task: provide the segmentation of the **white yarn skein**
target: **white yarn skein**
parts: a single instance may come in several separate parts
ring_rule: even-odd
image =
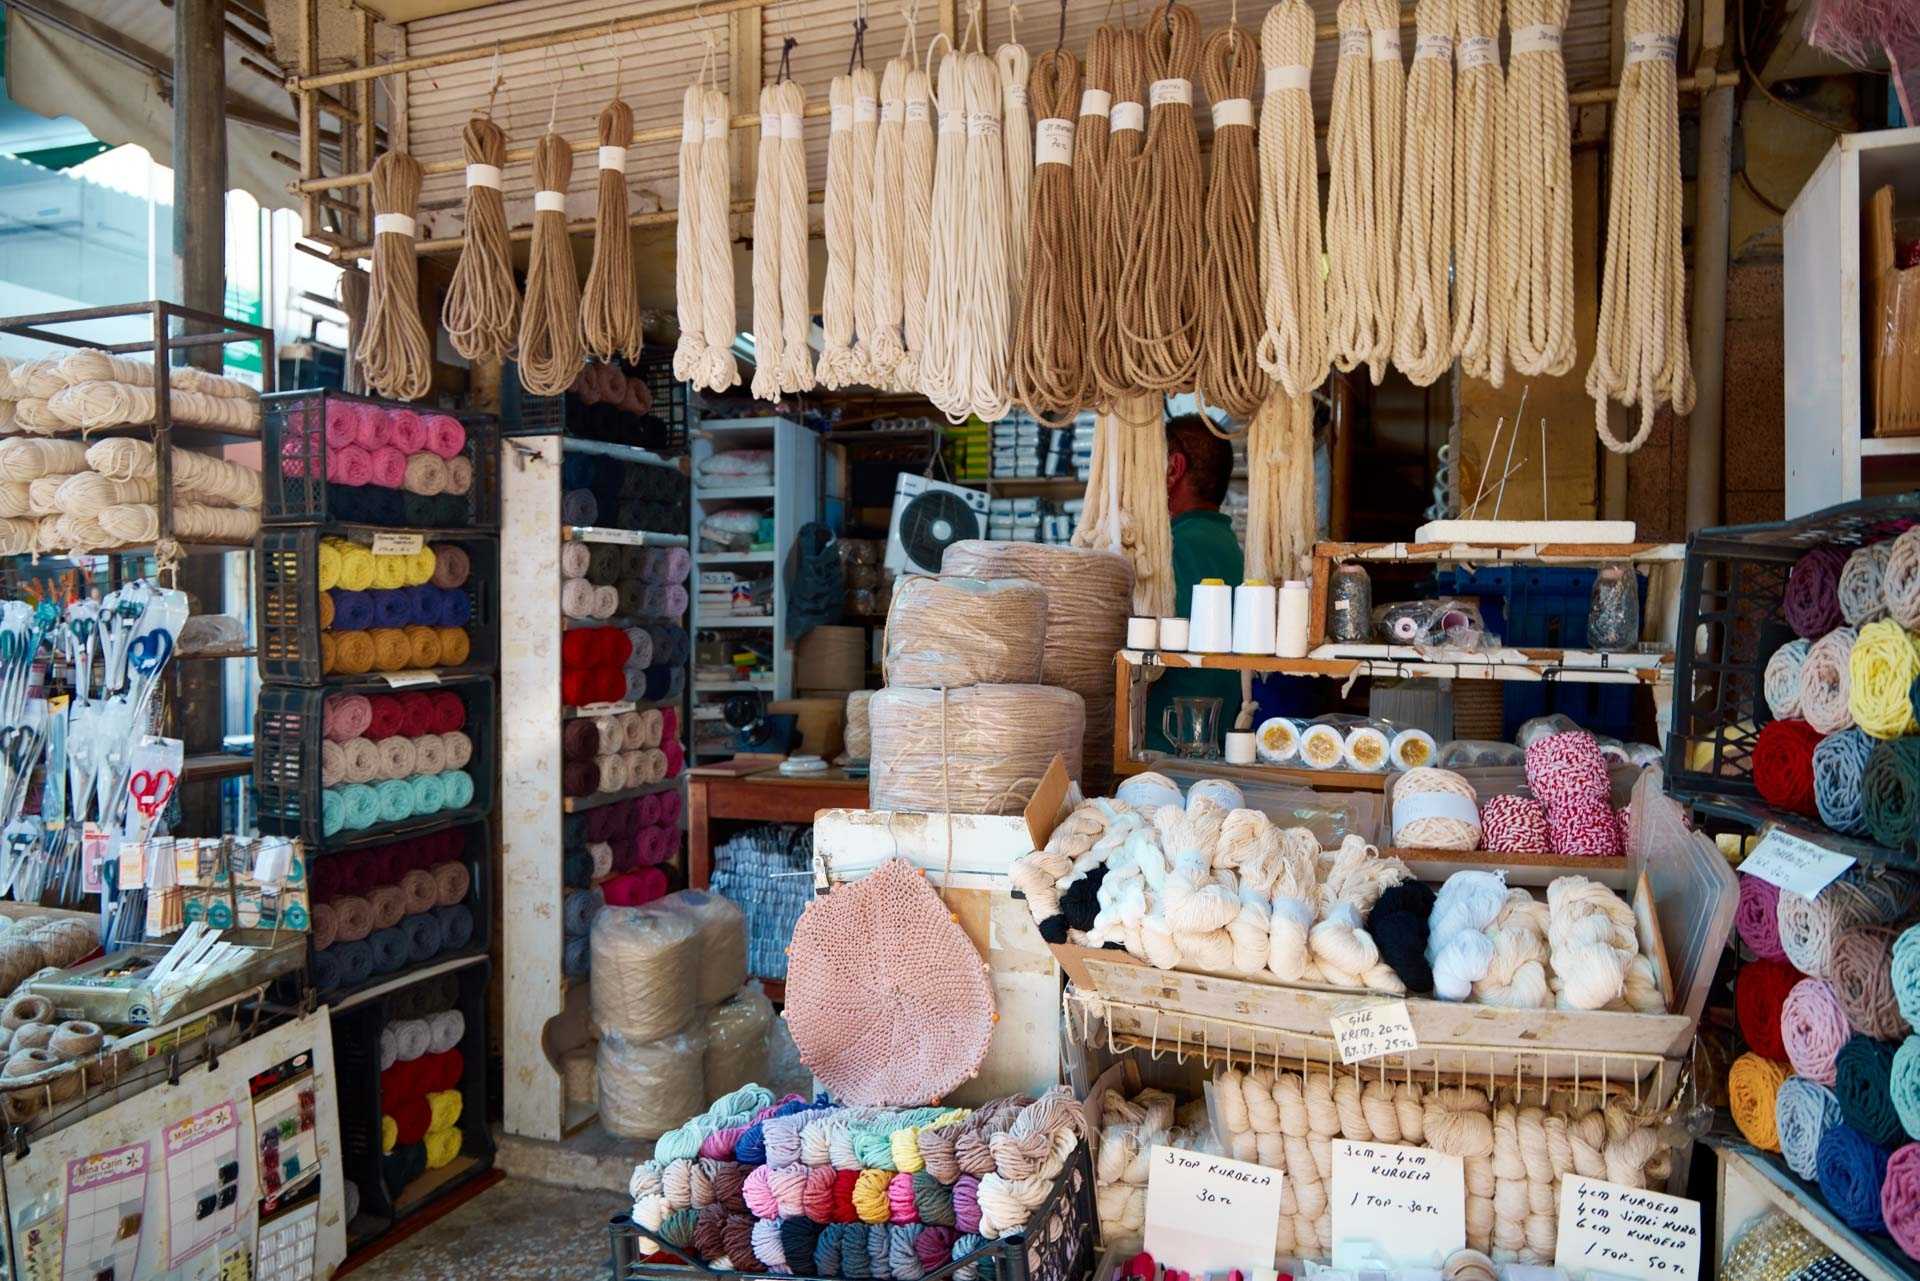
[[[679,333],[671,364],[674,376],[681,381],[693,381],[698,364],[706,354],[702,291],[704,280],[697,239],[704,214],[702,203],[706,192],[701,179],[701,160],[704,143],[705,87],[697,80],[684,90],[681,134],[677,154],[679,195],[676,227],[675,292]],[[762,331],[756,327],[756,340]]]
[[[1270,899],[1256,888],[1242,882],[1240,886],[1240,903],[1238,915],[1226,926],[1233,946],[1233,970],[1246,975],[1260,975],[1267,970],[1270,942]]]
[[[694,364],[694,382],[710,391],[725,391],[739,382],[739,369],[731,350],[731,338],[737,327],[731,238],[732,154],[730,122],[732,112],[726,92],[710,85],[704,89],[703,140],[697,155],[697,179],[703,190],[701,212],[695,242],[702,282],[701,319],[706,348],[704,357]]]
[[[1293,828],[1279,834],[1278,868],[1272,882],[1272,903],[1269,915],[1269,972],[1284,982],[1315,981],[1319,976],[1309,948],[1309,936],[1314,922],[1317,901],[1316,866],[1319,855],[1318,842],[1306,828]]]
[[[1764,673],[1763,690],[1770,711],[1776,719],[1793,719],[1799,716],[1801,673],[1812,642],[1804,638],[1797,638],[1778,648],[1769,659]]]
[[[1631,909],[1608,888],[1580,875],[1557,878],[1548,888],[1550,961],[1552,969],[1551,984],[1560,1008],[1604,1009],[1624,997],[1627,967],[1639,953],[1635,921]]]
[[[1230,780],[1209,778],[1199,780],[1192,784],[1187,791],[1186,804],[1190,807],[1198,801],[1208,801],[1227,811],[1247,808],[1243,792]]]
[[[781,152],[779,108],[774,86],[764,86],[759,93],[760,121],[755,174],[751,278],[753,332],[755,336],[755,372],[749,388],[757,399],[774,400],[781,394],[782,321],[781,260],[777,198]],[[686,322],[682,318],[682,338],[687,336]]]
[[[1473,984],[1473,998],[1481,1003],[1512,1008],[1551,1008],[1554,1002],[1547,971],[1548,947],[1546,932],[1549,910],[1522,887],[1509,888],[1506,901],[1486,932],[1493,952],[1482,978]]]
[[[1464,869],[1451,875],[1438,892],[1429,919],[1429,935],[1426,955],[1434,973],[1435,994],[1439,999],[1461,1001],[1471,995],[1473,984],[1485,977],[1494,956],[1494,944],[1483,931],[1496,919],[1508,899],[1503,873]]]
[[[825,202],[827,261],[821,316],[825,340],[816,368],[820,386],[831,389],[850,385],[866,376],[863,361],[855,349],[857,272],[868,243],[865,210],[871,175],[871,151],[859,158],[854,121],[855,78],[852,73],[834,76],[830,84],[831,122]],[[869,97],[874,95],[873,72],[860,68]],[[867,181],[863,184],[859,175],[864,167]]]
[[[1377,946],[1361,924],[1363,915],[1370,911],[1383,890],[1410,878],[1411,874],[1398,858],[1385,858],[1358,836],[1349,833],[1334,856],[1320,889],[1321,918],[1309,933],[1309,946],[1328,983],[1399,993],[1406,989],[1393,970],[1379,959]]]
[[[1419,767],[1401,774],[1392,786],[1394,809],[1393,840],[1397,846],[1428,849],[1471,851],[1480,848],[1482,833],[1474,788],[1465,778],[1453,771],[1431,767]]]

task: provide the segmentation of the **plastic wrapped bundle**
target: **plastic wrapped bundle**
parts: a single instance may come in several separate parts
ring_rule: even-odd
[[[888,689],[877,692],[868,707],[872,730],[871,805],[876,810],[1016,815],[1024,808],[1055,755],[1063,756],[1070,778],[1081,779],[1086,717],[1082,698],[1069,690],[1039,685],[981,685],[956,690]]]
[[[729,1000],[746,980],[746,919],[739,906],[723,896],[694,890],[684,890],[668,897],[667,902],[678,902],[692,914],[698,924],[701,948],[699,961],[697,1002],[703,1006]]]
[[[704,1068],[709,1034],[703,1026],[658,1040],[631,1040],[604,1026],[595,1060],[600,1122],[609,1133],[628,1138],[656,1139],[684,1124],[688,1118],[706,1109]]]
[[[767,825],[747,829],[715,848],[711,888],[739,905],[747,917],[748,971],[759,978],[784,979],[788,971],[786,951],[795,924],[812,895],[811,881],[805,874],[811,859],[811,826]]]
[[[597,980],[591,987],[592,1020],[610,1035],[617,1033],[631,1042],[654,1041],[685,1026],[694,1009],[703,950],[698,919],[682,905],[667,899],[641,907],[609,907],[601,909],[592,921],[590,968]]]
[[[844,742],[845,755],[850,761],[867,761],[871,754],[871,734],[869,712],[873,690],[860,690],[849,693],[847,697]]]
[[[705,1078],[706,1097],[709,1102],[768,1075],[768,1036],[774,1016],[773,1007],[757,981],[749,981],[729,1000],[715,1007],[708,1021]]]
[[[1047,592],[1037,584],[1021,579],[986,580],[957,577],[909,577],[894,592],[885,630],[885,673],[889,685],[930,688],[956,688],[984,684],[1031,684],[1040,682],[1047,627]]]

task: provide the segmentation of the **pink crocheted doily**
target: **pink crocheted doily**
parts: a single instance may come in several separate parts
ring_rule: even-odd
[[[806,907],[793,932],[786,989],[786,1018],[801,1060],[839,1101],[856,1105],[926,1105],[975,1075],[987,1050],[995,1018],[994,997],[981,955],[923,875],[906,861],[894,858],[860,881],[839,886]]]

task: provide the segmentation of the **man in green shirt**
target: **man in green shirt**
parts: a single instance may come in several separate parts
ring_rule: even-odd
[[[1171,418],[1166,425],[1168,461],[1167,483],[1176,594],[1173,615],[1189,617],[1194,584],[1214,577],[1233,587],[1241,584],[1244,573],[1244,555],[1229,518],[1218,510],[1227,493],[1234,462],[1230,443],[1214,434],[1197,414]],[[1175,697],[1201,696],[1221,699],[1220,728],[1223,735],[1239,711],[1240,681],[1237,673],[1226,671],[1167,671],[1149,688],[1145,743],[1150,750],[1173,750],[1162,730],[1163,713]]]

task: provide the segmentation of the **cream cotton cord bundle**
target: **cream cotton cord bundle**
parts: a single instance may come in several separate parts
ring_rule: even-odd
[[[891,59],[880,74],[879,117],[875,138],[872,182],[864,206],[867,220],[866,245],[871,262],[871,313],[869,331],[862,334],[870,383],[879,389],[897,388],[905,349],[902,329],[904,317],[904,255],[907,230],[904,191],[906,160],[906,80],[914,65],[905,56]]]
[[[1096,235],[1087,250],[1101,295],[1099,303],[1087,311],[1088,348],[1098,405],[1111,408],[1144,390],[1133,382],[1126,361],[1128,345],[1119,325],[1120,302],[1130,256],[1140,233],[1141,166],[1138,162],[1145,139],[1146,55],[1144,34],[1123,28],[1117,30],[1113,44],[1107,151]]]
[[[696,247],[702,279],[700,316],[706,353],[695,365],[693,383],[714,393],[728,390],[739,382],[738,364],[731,348],[737,328],[731,226],[732,217],[730,107],[726,92],[708,84],[704,91],[702,134],[697,175],[702,192]]]
[[[1646,443],[1660,403],[1669,404],[1677,416],[1690,412],[1696,396],[1688,349],[1685,267],[1682,254],[1682,185],[1675,61],[1684,12],[1679,0],[1630,0],[1626,7],[1627,53],[1613,117],[1608,235],[1602,273],[1595,351],[1584,385],[1595,402],[1595,428],[1609,451],[1630,454]],[[1624,442],[1614,438],[1608,424],[1609,400],[1640,408],[1637,433]]]
[[[965,390],[957,378],[959,337],[966,322],[963,314],[966,247],[963,229],[967,199],[964,174],[967,156],[966,123],[965,54],[950,48],[938,66],[936,83],[938,131],[932,186],[926,297],[924,307],[923,346],[917,365],[919,391],[944,412],[965,403]]]
[[[1172,550],[1165,481],[1167,456],[1160,399],[1129,393],[1096,416],[1093,454],[1085,500],[1073,537],[1073,545],[1111,551],[1128,557],[1134,568],[1133,611],[1157,617],[1171,612],[1175,596],[1172,565]]]
[[[1001,81],[1003,126],[1002,145],[1006,176],[1009,216],[1007,225],[1009,289],[1009,317],[1020,316],[1029,274],[1031,201],[1035,164],[1032,108],[1029,101],[1032,60],[1026,48],[1018,43],[1017,31],[1011,41],[998,47],[993,58]],[[1017,5],[1010,8],[1010,16],[1017,23]]]
[[[1447,372],[1453,360],[1453,327],[1449,288],[1453,225],[1453,95],[1452,40],[1455,0],[1420,0],[1417,9],[1417,45],[1405,92],[1405,116],[1394,363],[1416,386],[1429,386]]]
[[[1202,49],[1202,78],[1213,116],[1214,129],[1204,208],[1196,392],[1203,403],[1220,406],[1242,420],[1252,417],[1273,385],[1258,356],[1262,341],[1261,160],[1256,154],[1253,95],[1260,64],[1258,42],[1236,25],[1209,36]]]
[[[873,189],[875,156],[879,124],[879,77],[863,64],[853,71],[853,145],[852,152],[855,204],[852,219],[862,242],[855,260],[853,304],[856,344],[853,360],[859,371],[857,377],[873,386],[884,386],[887,371],[873,372],[872,332],[876,324],[877,285],[873,244],[866,234],[870,227],[870,205],[866,194]]]
[[[639,356],[642,334],[628,218],[626,179],[627,153],[633,138],[633,109],[619,98],[617,93],[598,115],[597,200],[592,256],[581,299],[581,326],[586,357],[609,361],[624,355],[630,361]]]
[[[677,172],[679,191],[675,237],[675,301],[679,333],[672,359],[673,375],[681,381],[692,381],[698,363],[706,353],[702,295],[704,276],[697,246],[704,193],[701,173],[704,136],[705,87],[699,76],[683,92],[681,133],[677,158]],[[756,322],[756,341],[763,331]]]
[[[1368,251],[1375,327],[1374,346],[1365,359],[1374,382],[1378,384],[1394,351],[1401,265],[1399,225],[1402,206],[1406,73],[1401,60],[1399,0],[1360,0],[1368,31],[1371,64],[1368,143],[1371,151],[1373,228]]]
[[[564,137],[549,130],[537,143],[533,162],[535,214],[519,340],[519,370],[524,389],[538,396],[564,395],[585,363],[580,326],[580,288],[567,227],[565,196],[572,173],[572,151]]]
[[[803,124],[807,95],[798,83],[788,78],[773,87],[780,118],[781,140],[776,167],[782,334],[781,353],[781,382],[784,393],[812,391],[816,381],[811,346],[810,258],[808,248],[808,177]]]
[[[901,309],[904,352],[893,384],[897,390],[912,391],[920,381],[919,365],[925,338],[935,152],[931,82],[926,70],[912,65],[906,74],[900,198],[892,202],[899,225],[898,249],[902,287]],[[907,38],[914,33],[910,23]]]
[[[967,154],[965,182],[971,210],[972,250],[964,262],[967,282],[963,315],[971,332],[962,349],[968,412],[988,422],[1004,418],[1009,408],[1008,377],[1014,315],[1011,296],[1012,216],[1005,155],[1001,77],[996,63],[981,52],[965,55]]]
[[[1506,0],[1510,43],[1499,142],[1500,227],[1497,248],[1508,328],[1508,360],[1516,372],[1528,376],[1566,374],[1575,358],[1571,188],[1571,132],[1561,34],[1567,19],[1568,0]]]
[[[1087,391],[1080,230],[1074,196],[1074,114],[1080,102],[1079,63],[1072,53],[1062,50],[1042,54],[1032,69],[1030,100],[1039,115],[1031,219],[1033,245],[1013,353],[1013,396],[1036,419],[1050,425],[1068,425],[1085,403]]]
[[[1314,538],[1313,405],[1311,394],[1293,395],[1278,390],[1267,397],[1250,422],[1247,434],[1248,510],[1245,571],[1248,577],[1276,581],[1304,576],[1310,565]]]
[[[782,392],[781,377],[783,334],[781,311],[779,211],[777,192],[781,145],[781,127],[776,86],[764,86],[760,92],[760,130],[757,148],[751,272],[755,370],[749,389],[757,399],[776,401]],[[688,314],[683,306],[681,314],[682,342],[688,339]]]
[[[507,149],[505,134],[487,114],[476,114],[467,121],[462,136],[466,167],[463,241],[443,306],[442,323],[455,350],[469,361],[504,358],[513,348],[520,302],[500,182]]]
[[[1454,0],[1456,22],[1453,156],[1454,325],[1451,348],[1464,373],[1500,388],[1505,380],[1507,332],[1504,269],[1500,224],[1505,198],[1498,188],[1501,114],[1504,95],[1499,57],[1500,0]]]
[[[1265,96],[1259,123],[1258,151],[1260,282],[1264,327],[1257,346],[1259,366],[1290,395],[1305,395],[1325,381],[1329,364],[1328,289],[1323,275],[1317,147],[1311,95],[1311,71],[1316,29],[1315,14],[1306,0],[1283,0],[1268,11],[1261,30],[1260,49],[1264,66]],[[1337,76],[1347,76],[1347,89],[1367,87],[1354,73],[1365,61],[1342,59]]]
[[[1111,26],[1101,25],[1090,36],[1084,68],[1084,82],[1073,135],[1072,193],[1079,258],[1075,283],[1084,336],[1080,356],[1082,389],[1079,396],[1084,405],[1096,399],[1092,346],[1097,314],[1108,307],[1103,258],[1097,249],[1109,150],[1109,115],[1112,101],[1113,51],[1120,34]]]
[[[858,285],[869,242],[868,194],[872,184],[872,148],[861,144],[863,132],[855,123],[855,99],[863,92],[870,103],[878,94],[871,71],[864,68],[832,78],[829,90],[831,112],[824,213],[827,264],[821,310],[824,344],[816,367],[820,386],[831,389],[849,386],[869,378],[865,362],[855,345],[860,302]]]
[[[418,305],[418,277],[415,235],[422,176],[419,164],[405,151],[388,151],[375,162],[370,181],[375,221],[370,302],[360,359],[369,388],[382,396],[403,400],[418,400],[430,391],[432,355]]]

